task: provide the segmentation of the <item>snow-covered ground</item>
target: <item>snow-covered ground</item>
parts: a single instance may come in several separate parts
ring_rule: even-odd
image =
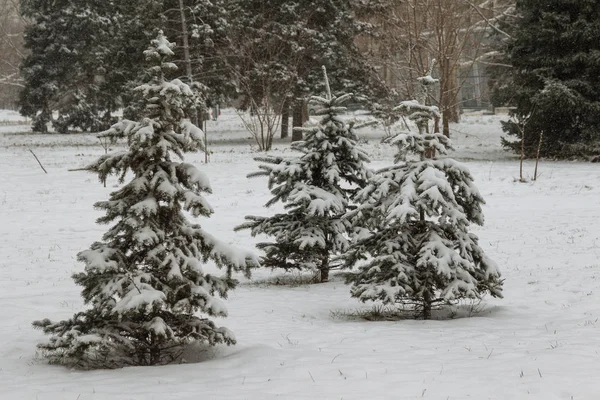
[[[28,119],[20,115],[18,111],[12,110],[6,110],[0,109],[0,125],[15,125],[28,124]]]
[[[227,299],[230,316],[217,322],[235,331],[238,346],[217,348],[206,353],[203,362],[159,367],[83,372],[48,365],[36,353],[35,344],[46,339],[42,333],[31,328],[31,320],[47,317],[54,319],[66,318],[84,306],[70,275],[81,268],[74,255],[99,239],[106,227],[94,224],[100,214],[92,208],[93,202],[107,198],[116,181],[104,188],[91,174],[67,171],[81,166],[105,152],[93,135],[31,135],[4,111],[0,116],[0,167],[0,400],[250,399],[575,399],[599,399],[600,389],[600,165],[571,162],[542,162],[537,183],[517,183],[518,160],[501,151],[499,117],[471,115],[452,127],[457,158],[466,161],[486,202],[486,226],[474,228],[485,251],[500,265],[505,279],[505,299],[488,299],[480,304],[464,304],[454,319],[425,321],[366,321],[355,316],[373,306],[355,301],[339,275],[327,284],[284,286],[264,283],[283,273],[259,270]],[[214,193],[207,198],[215,209],[214,217],[200,221],[211,234],[243,247],[252,249],[256,239],[232,229],[248,214],[260,215],[274,212],[261,207],[270,196],[263,178],[247,179],[244,175],[256,169],[255,150],[236,115],[225,112],[217,122],[209,122],[208,131],[212,144],[211,163],[199,166],[211,179]],[[392,149],[380,143],[381,131],[372,128],[364,133],[375,168],[391,163]],[[28,149],[33,150],[49,173],[43,172]],[[288,152],[288,143],[276,142],[277,152]],[[187,159],[200,165],[205,155],[197,154]],[[531,175],[534,167],[528,162],[525,170]]]

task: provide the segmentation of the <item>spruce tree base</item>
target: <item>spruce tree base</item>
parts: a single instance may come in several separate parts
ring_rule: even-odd
[[[327,268],[325,269],[321,269],[320,272],[320,281],[321,283],[325,283],[329,281],[329,269]]]

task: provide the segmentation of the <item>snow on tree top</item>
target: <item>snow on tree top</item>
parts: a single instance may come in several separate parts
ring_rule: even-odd
[[[431,85],[439,82],[439,79],[434,78],[430,75],[425,75],[427,76],[419,77],[418,76],[417,81],[424,85]]]
[[[419,112],[419,111],[428,113],[435,117],[440,118],[440,112],[438,106],[427,106],[420,103],[416,100],[408,100],[400,102],[398,106],[393,109],[399,111],[408,113],[413,112]]]
[[[152,40],[152,44],[156,47],[157,52],[164,56],[173,56],[174,52],[171,49],[175,47],[175,43],[169,42],[167,38],[164,36],[162,31],[160,31],[156,39]]]

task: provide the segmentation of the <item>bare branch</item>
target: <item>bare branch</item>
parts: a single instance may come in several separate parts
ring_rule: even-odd
[[[34,152],[29,148],[28,150],[29,150],[36,160],[43,171],[47,174],[48,174],[47,170],[44,167]]]
[[[466,3],[474,10],[478,13],[481,18],[487,23],[487,25],[497,32],[501,34],[510,39],[512,39],[512,36],[506,32],[497,27],[496,25],[492,23],[492,21],[485,16],[477,6],[470,1],[468,0],[462,0]]]

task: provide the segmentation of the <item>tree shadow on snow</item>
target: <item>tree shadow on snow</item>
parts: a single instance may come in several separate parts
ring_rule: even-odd
[[[264,287],[273,286],[296,287],[312,285],[318,285],[330,283],[343,283],[349,273],[340,271],[330,272],[329,281],[322,284],[319,280],[319,273],[292,271],[287,271],[289,272],[280,273],[264,278],[251,280],[251,281],[240,284],[240,286],[249,286]]]
[[[395,305],[388,305],[376,304],[371,307],[348,310],[332,310],[329,316],[333,319],[351,321],[358,321],[362,320],[373,321],[396,321],[422,319],[414,306],[401,304]],[[500,311],[501,307],[485,303],[480,300],[475,301],[462,301],[457,304],[440,305],[432,310],[431,320],[448,320],[481,317],[486,317],[494,314]]]

